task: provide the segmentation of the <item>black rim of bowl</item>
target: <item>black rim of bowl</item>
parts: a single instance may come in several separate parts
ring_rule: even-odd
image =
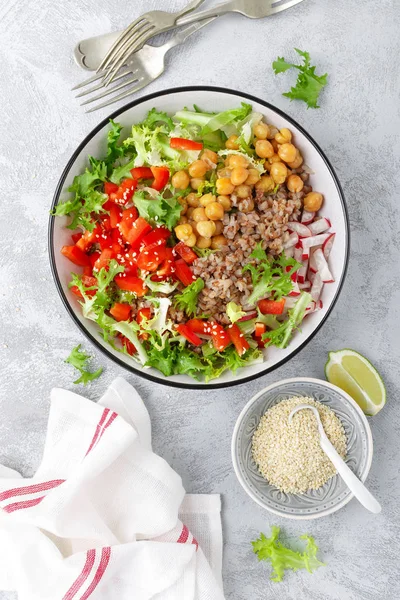
[[[96,339],[84,326],[76,316],[64,292],[56,267],[53,242],[55,218],[52,214],[49,219],[48,238],[50,265],[58,292],[67,311],[75,323],[86,337],[104,354],[114,362],[131,372],[153,382],[173,387],[188,389],[216,389],[229,387],[242,384],[254,380],[271,372],[285,364],[297,354],[311,341],[321,328],[333,310],[343,286],[348,267],[350,243],[349,218],[343,191],[336,174],[330,162],[320,147],[308,133],[292,118],[283,111],[269,103],[252,95],[231,89],[211,86],[182,86],[184,87],[171,88],[144,96],[125,105],[100,122],[84,139],[72,155],[64,169],[56,188],[52,204],[51,213],[58,204],[67,176],[79,154],[93,137],[109,123],[109,118],[114,119],[127,110],[149,100],[168,95],[183,92],[209,91],[226,94],[256,102],[275,112],[284,118],[299,130],[321,155],[335,183],[342,206],[345,219],[345,264],[336,293],[326,314],[320,323],[304,342],[287,356],[269,368],[266,362],[266,368],[255,374],[240,379],[219,383],[186,383],[170,381],[161,374],[160,377],[151,374],[133,364],[129,365],[115,356]]]

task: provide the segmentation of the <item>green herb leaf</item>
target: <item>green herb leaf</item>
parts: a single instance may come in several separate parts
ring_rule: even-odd
[[[81,383],[84,385],[100,376],[104,368],[100,368],[94,372],[89,372],[87,369],[87,363],[90,358],[90,356],[83,351],[80,350],[82,344],[80,344],[73,349],[70,354],[64,362],[71,364],[75,368],[80,372],[80,377],[72,383],[77,384]]]
[[[110,119],[110,123],[111,127],[107,134],[107,152],[105,160],[104,158],[106,164],[110,166],[118,159],[125,155],[125,148],[120,144],[119,144],[122,127],[119,123],[117,123]]]
[[[246,314],[242,309],[243,308],[234,302],[229,302],[226,307],[226,313],[232,324],[234,323]]]
[[[152,108],[149,112],[146,118],[142,124],[152,129],[156,126],[163,125],[167,131],[170,131],[175,127],[171,117],[167,113],[163,111],[159,111],[158,112],[156,108]]]
[[[188,316],[195,315],[197,308],[197,302],[198,296],[201,291],[204,287],[204,283],[203,279],[199,278],[184,289],[182,293],[178,294],[174,297],[174,301],[175,307],[179,310],[183,310]]]
[[[304,65],[296,65],[291,63],[287,63],[283,57],[280,57],[272,64],[275,74],[281,73],[291,68],[296,68],[299,72],[296,84],[290,91],[282,94],[292,100],[297,99],[304,101],[310,108],[319,108],[318,101],[319,95],[324,87],[326,86],[328,77],[327,73],[319,76],[315,73],[316,66],[310,66],[310,54],[295,48],[295,50],[303,59]]]
[[[145,191],[141,190],[134,194],[133,201],[139,212],[140,216],[144,218],[155,226],[166,225],[167,228],[171,230],[175,227],[180,217],[183,207],[178,201],[178,194],[169,198],[165,198],[159,194],[154,197],[148,198]]]
[[[306,308],[312,300],[311,295],[305,292],[302,292],[293,308],[288,311],[288,315],[286,320],[282,322],[279,326],[263,334],[262,338],[265,342],[266,346],[274,345],[280,348],[285,348],[288,344],[295,330],[298,329],[305,315]]]
[[[135,158],[133,158],[127,162],[114,168],[110,176],[110,180],[112,183],[119,184],[122,179],[131,178],[132,176],[130,171],[135,165]]]
[[[206,248],[199,248],[195,246],[193,249],[198,256],[201,257],[206,257],[216,252],[217,251],[216,249]]]
[[[167,336],[163,341],[160,335],[155,332],[150,332],[152,336],[152,343],[151,343],[147,353],[148,357],[147,358],[146,366],[151,366],[161,371],[165,376],[169,376],[174,373],[177,348],[176,345],[171,344],[170,340]],[[157,345],[155,337],[158,337],[159,342]]]
[[[316,569],[326,565],[317,559],[317,554],[318,548],[312,536],[304,535],[299,538],[307,541],[304,552],[298,552],[284,546],[278,539],[280,528],[272,525],[271,530],[271,535],[268,539],[262,532],[258,539],[251,542],[254,551],[259,561],[264,560],[270,562],[273,570],[271,577],[271,581],[278,582],[282,581],[285,571],[289,569],[296,571],[300,569],[306,569],[309,573],[313,573]]]

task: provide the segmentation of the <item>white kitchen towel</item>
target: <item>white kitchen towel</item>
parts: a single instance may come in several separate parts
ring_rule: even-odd
[[[0,469],[0,590],[17,590],[19,600],[139,600],[223,600],[221,573],[222,539],[219,496],[186,496],[180,478],[163,459],[153,453],[151,446],[151,426],[148,413],[139,395],[123,378],[117,378],[96,405],[71,391],[52,389],[48,430],[41,464],[33,479],[22,479],[19,474],[5,467]]]

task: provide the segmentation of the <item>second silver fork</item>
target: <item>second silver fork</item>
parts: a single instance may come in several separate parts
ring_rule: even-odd
[[[158,47],[149,45],[144,46],[134,54],[126,67],[120,70],[116,78],[114,79],[115,85],[106,87],[103,92],[91,97],[81,104],[86,105],[107,96],[112,96],[108,100],[93,107],[85,112],[91,112],[109,105],[128,96],[138,91],[159,77],[163,72],[165,68],[165,56],[172,48],[185,42],[188,37],[215,19],[211,18],[190,25],[177,31],[177,33],[164,44]],[[73,90],[86,88],[76,96],[83,97],[104,88],[104,72],[100,72],[74,87]],[[93,83],[92,87],[86,87]],[[124,90],[118,94],[118,90]]]

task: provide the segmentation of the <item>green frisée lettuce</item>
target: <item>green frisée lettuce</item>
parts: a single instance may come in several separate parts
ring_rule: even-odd
[[[226,312],[228,317],[232,324],[239,320],[242,317],[246,315],[246,313],[241,309],[243,308],[234,302],[229,302],[226,307]]]
[[[69,356],[63,362],[71,364],[74,368],[78,370],[80,374],[79,378],[72,383],[76,384],[80,384],[87,385],[91,381],[98,378],[101,374],[103,372],[103,368],[101,367],[94,372],[87,371],[87,364],[90,358],[90,356],[83,351],[80,350],[82,344],[80,344],[73,348]]]
[[[179,310],[183,310],[188,316],[195,315],[197,308],[197,302],[198,296],[201,291],[204,287],[204,282],[202,278],[197,278],[193,283],[188,286],[179,294],[175,296],[174,301],[175,307]]]
[[[251,542],[253,550],[259,561],[265,561],[269,562],[272,568],[271,581],[278,582],[282,581],[286,570],[291,570],[296,571],[300,569],[305,569],[311,574],[318,568],[326,565],[317,558],[318,548],[313,537],[306,535],[299,536],[301,539],[306,541],[306,546],[303,552],[293,550],[283,545],[278,539],[280,528],[272,525],[271,530],[271,535],[268,539],[262,532],[258,539]]]
[[[251,105],[242,102],[240,107],[217,113],[211,113],[192,111],[185,109],[176,113],[173,118],[181,123],[198,125],[201,129],[201,135],[206,135],[216,131],[221,130],[226,132],[227,126],[236,125],[242,121],[248,116],[252,109]]]
[[[302,292],[293,308],[289,310],[286,320],[281,323],[274,329],[263,334],[262,338],[265,342],[266,346],[274,345],[280,348],[286,348],[295,330],[298,329],[302,322],[305,315],[305,312],[312,299],[311,295],[306,292]]]
[[[265,251],[259,242],[249,257],[253,261],[248,263],[243,267],[243,271],[249,271],[251,275],[253,290],[248,299],[247,304],[252,305],[262,298],[270,296],[275,300],[279,300],[283,297],[288,295],[293,288],[291,275],[298,270],[301,266],[294,258],[286,257],[283,252],[279,257],[269,260]],[[286,270],[288,266],[290,270]]]
[[[171,230],[175,227],[180,217],[183,208],[178,200],[179,194],[166,199],[163,195],[156,193],[152,190],[151,197],[148,191],[144,190],[136,191],[133,197],[133,201],[139,213],[139,215],[155,226],[166,225],[167,228]]]

